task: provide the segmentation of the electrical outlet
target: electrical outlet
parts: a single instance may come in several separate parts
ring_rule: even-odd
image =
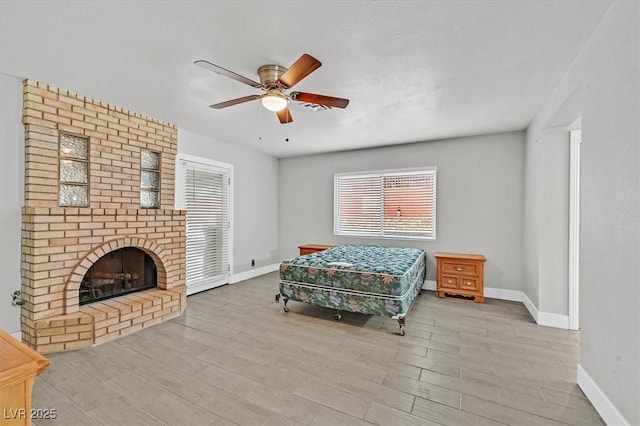
[[[255,267],[255,259],[252,259],[251,262],[251,267]]]

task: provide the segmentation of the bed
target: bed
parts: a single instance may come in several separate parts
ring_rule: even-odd
[[[333,318],[339,320],[341,316],[340,311],[346,311],[390,317],[398,320],[401,335],[404,335],[405,318],[421,288],[426,275],[426,255],[423,249],[391,247],[372,245],[341,245],[322,251],[286,259],[280,263],[279,293],[275,301],[284,300],[284,311],[288,313],[287,301],[292,300],[337,310]]]

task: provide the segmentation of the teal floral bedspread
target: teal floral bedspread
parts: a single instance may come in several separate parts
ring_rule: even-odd
[[[390,247],[369,245],[342,245],[327,250],[284,260],[280,266],[280,279],[285,281],[310,284],[338,289],[344,289],[376,294],[382,294],[396,296],[404,295],[417,277],[421,275],[423,281],[425,268],[425,253],[423,249]]]
[[[343,245],[328,250],[285,260],[280,265],[280,293],[286,300],[294,300],[328,308],[374,315],[387,316],[406,315],[420,290],[426,274],[426,255],[422,249],[375,246]]]

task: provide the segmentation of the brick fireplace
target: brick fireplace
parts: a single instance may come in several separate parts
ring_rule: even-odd
[[[100,343],[181,315],[186,305],[185,268],[185,212],[173,209],[177,131],[172,125],[32,80],[25,80],[23,122],[25,129],[25,206],[22,213],[22,292],[25,303],[21,311],[23,341],[42,353],[75,349]],[[106,254],[129,247],[140,249],[152,259],[157,276],[157,287],[83,305],[79,304],[81,284],[92,265]],[[61,188],[68,178],[62,171],[65,159],[61,159],[61,137],[77,138],[87,144],[87,157],[75,165],[86,172],[86,178],[72,188],[73,201]],[[140,159],[149,153],[157,158],[156,180],[150,191],[141,183],[145,171]],[[77,190],[86,205],[77,205]]]

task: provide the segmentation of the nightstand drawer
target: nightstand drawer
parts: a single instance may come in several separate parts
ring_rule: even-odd
[[[468,263],[460,261],[454,261],[442,260],[442,270],[443,274],[450,273],[464,275],[479,276],[479,267],[478,263]]]
[[[460,280],[459,289],[464,290],[479,290],[479,283],[477,278],[464,277],[460,277]]]
[[[449,276],[443,275],[442,274],[441,279],[440,287],[444,288],[453,289],[458,289],[459,287],[459,277],[455,276]]]

